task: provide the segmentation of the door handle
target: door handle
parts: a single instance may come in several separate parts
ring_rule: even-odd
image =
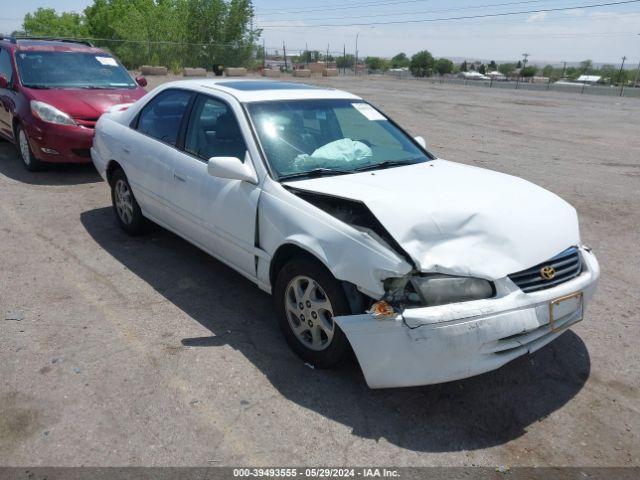
[[[186,182],[186,178],[183,176],[175,172],[174,172],[173,176],[174,180],[181,182]]]
[[[122,147],[123,152],[128,154],[130,153],[130,149],[126,147]]]

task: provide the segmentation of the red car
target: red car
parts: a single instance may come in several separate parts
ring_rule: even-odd
[[[90,152],[96,122],[103,113],[115,105],[134,102],[145,95],[146,80],[141,77],[133,79],[129,73],[112,55],[87,43],[75,41],[0,37],[0,135],[15,144],[26,168],[32,171],[37,170],[45,163],[91,163]]]

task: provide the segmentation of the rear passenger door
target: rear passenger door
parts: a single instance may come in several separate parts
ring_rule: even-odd
[[[159,93],[144,106],[132,124],[131,137],[122,139],[122,152],[126,173],[139,203],[146,214],[156,221],[167,224],[170,219],[168,207],[169,188],[173,185],[171,175],[174,156],[182,155],[178,148],[178,140],[186,122],[187,113],[195,94],[193,92],[177,89],[168,89]]]

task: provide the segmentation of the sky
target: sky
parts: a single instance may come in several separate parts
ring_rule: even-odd
[[[410,54],[426,49],[439,57],[510,61],[522,58],[522,53],[529,53],[529,61],[535,63],[577,62],[588,58],[600,63],[619,64],[622,56],[626,56],[628,65],[640,63],[640,1],[623,4],[580,9],[574,7],[617,2],[622,0],[336,0],[254,0],[256,14],[255,25],[262,28],[266,47],[282,49],[283,41],[291,52],[306,48],[339,52],[346,48],[348,53],[354,53],[357,35],[359,56],[375,55],[389,57],[399,52]],[[23,0],[19,3],[3,0],[4,5],[0,12],[0,30],[8,33],[20,27],[24,14],[39,7],[52,7],[59,11],[69,10],[80,11],[93,1],[87,0]],[[453,20],[450,18],[506,13],[529,12],[513,15]],[[554,12],[535,10],[570,8]],[[385,22],[405,22],[384,25]]]

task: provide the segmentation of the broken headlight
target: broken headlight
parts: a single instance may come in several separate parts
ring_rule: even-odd
[[[489,298],[495,296],[495,290],[492,283],[484,279],[435,274],[422,276],[416,275],[401,278],[393,278],[385,280],[386,301],[417,306],[434,306]]]

